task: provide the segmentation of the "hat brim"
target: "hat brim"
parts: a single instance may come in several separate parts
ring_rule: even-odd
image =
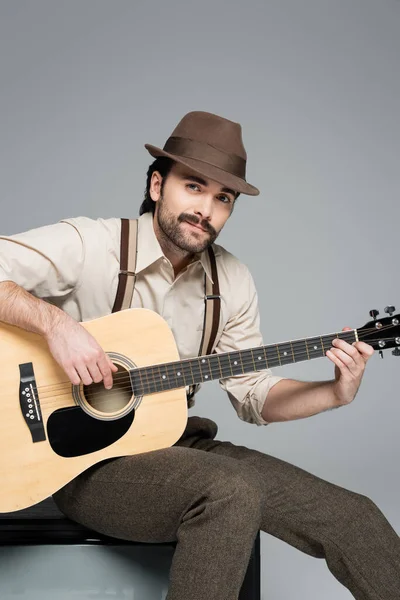
[[[242,179],[215,166],[199,160],[179,156],[171,154],[158,147],[149,144],[145,144],[145,147],[151,155],[155,158],[162,156],[168,157],[188,167],[197,173],[220,183],[227,187],[228,187],[237,192],[253,196],[259,195],[260,191],[254,186],[253,186]]]

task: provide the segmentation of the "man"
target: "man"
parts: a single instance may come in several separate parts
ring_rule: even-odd
[[[216,440],[217,425],[208,419],[190,417],[183,436],[172,447],[106,461],[87,470],[53,496],[65,515],[110,536],[149,542],[178,540],[171,569],[168,600],[234,600],[238,596],[256,533],[260,528],[310,555],[325,559],[331,572],[359,600],[392,600],[400,595],[400,539],[371,499],[330,483],[281,460],[243,446]],[[210,113],[195,111],[184,116],[162,149],[145,144],[155,161],[148,171],[146,195],[140,213],[138,235],[137,277],[131,306],[150,308],[163,315],[173,330],[181,358],[196,356],[202,333],[204,303],[203,276],[212,278],[205,253],[230,217],[239,194],[257,195],[259,190],[245,181],[246,156],[239,124]],[[52,354],[74,384],[104,381],[105,388],[110,388],[116,367],[91,335],[79,323],[111,312],[116,292],[119,267],[120,220],[79,217],[0,240],[0,319],[44,336]],[[305,417],[352,402],[373,349],[362,341],[351,345],[339,339],[326,354],[336,367],[333,381],[307,383],[275,376],[268,370],[226,378],[221,382],[240,418],[258,425]],[[222,303],[215,352],[261,346],[256,290],[248,268],[222,247],[214,244]]]

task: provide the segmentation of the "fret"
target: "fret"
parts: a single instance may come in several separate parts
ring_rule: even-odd
[[[256,370],[257,372],[257,368],[254,358],[253,350],[249,350],[249,352],[251,357],[251,361],[253,364],[255,372]]]
[[[218,374],[218,378],[223,378],[231,376],[231,371],[229,359],[227,356],[223,356],[217,355],[218,367],[219,371]]]
[[[292,352],[292,348],[290,342],[287,342],[279,344],[279,351],[278,346],[274,346],[276,349],[277,358],[272,366],[279,365],[284,365],[293,363],[292,356],[293,356]]]
[[[327,348],[328,350],[331,346],[332,348],[332,341],[338,337],[337,335],[331,335],[327,336],[324,336],[324,344]]]
[[[307,356],[308,361],[310,358],[308,347],[307,342],[307,338],[305,341],[305,345]]]
[[[229,374],[227,374],[227,376],[232,375],[232,377],[234,373],[233,372],[232,363],[230,353],[225,357],[220,359],[223,360],[225,358],[227,361],[229,365]]]
[[[197,358],[192,361],[193,368],[195,375],[196,380],[199,382],[203,382],[204,378],[199,358]]]
[[[238,354],[239,354],[239,358],[242,369],[242,372],[245,373],[247,369],[244,366],[242,358],[242,351],[239,351]]]
[[[268,346],[264,347],[264,352],[266,364],[266,367],[269,368],[277,364],[277,349],[276,345],[272,345],[274,346]]]
[[[252,362],[254,366],[254,370],[256,371],[262,369],[262,364],[261,360],[262,358],[259,352],[258,352],[255,354],[256,351],[254,349],[250,349],[250,351]]]
[[[157,381],[161,386],[161,390],[169,389],[167,378],[167,369],[164,368],[163,369],[161,365],[157,365],[158,376],[159,380]]]
[[[214,379],[213,372],[212,366],[213,368],[212,362],[210,357],[207,357],[208,368],[209,374],[210,374],[209,379],[213,380]]]
[[[150,384],[148,374],[148,368],[143,369],[145,370],[146,379],[147,385],[147,389],[150,389]],[[146,386],[144,386],[144,389],[146,389]]]
[[[290,345],[292,353],[293,358],[293,362],[296,362],[295,359],[293,348],[292,342],[290,340],[289,344],[290,342]]]
[[[154,378],[152,374],[153,368],[154,367],[145,367],[144,370],[145,370],[146,378],[147,385],[143,385],[143,391],[149,393],[153,391],[155,391],[154,382]],[[149,377],[150,374],[150,379]]]
[[[305,339],[303,340],[294,341],[292,342],[292,346],[294,349],[296,358],[296,362],[306,360],[308,355],[307,347],[307,343]]]
[[[180,363],[182,375],[185,385],[190,385],[196,382],[196,377],[193,377],[193,365],[191,360],[188,361],[183,361]]]
[[[163,382],[168,384],[168,388],[166,389],[172,389],[170,388],[174,386],[171,385],[170,375],[171,377],[173,376],[173,372],[170,366],[170,365],[167,364],[165,370],[166,380]]]
[[[192,362],[190,359],[189,364],[189,365],[191,376],[191,384],[194,384],[196,380],[196,378],[194,376],[192,366]]]
[[[239,363],[239,359],[238,361],[239,355],[239,351],[233,351],[228,354],[228,359],[229,359],[231,375],[234,375],[243,374],[242,366]]]
[[[212,380],[213,379],[218,379],[220,376],[220,369],[219,362],[217,358],[217,355],[213,355],[208,358],[208,361]]]
[[[179,387],[183,387],[187,385],[186,379],[184,371],[184,366],[182,362],[174,362],[171,366],[171,370],[175,380],[176,385],[177,389]]]
[[[265,360],[267,368],[269,368],[269,365],[267,355],[267,347],[265,346],[264,345],[263,349]]]
[[[140,389],[141,389],[145,386],[143,386],[142,376],[140,371],[138,371],[139,378],[140,382],[139,380],[140,385],[138,386],[137,387],[134,383],[131,387],[132,387],[133,395],[136,396],[140,394],[138,393],[137,392],[137,388]],[[131,378],[131,384],[133,383]]]
[[[264,347],[259,347],[251,350],[253,361],[256,367],[256,370],[261,370],[266,368],[267,364],[265,356],[265,351]]]
[[[324,356],[324,349],[323,344],[321,338],[317,337],[313,338],[308,338],[307,343],[308,341],[308,359],[311,359],[320,357]]]
[[[212,367],[210,363],[210,359],[208,357],[206,358],[201,358],[199,361],[200,369],[203,380],[204,381],[210,380],[214,379],[212,369]]]
[[[168,366],[167,364],[167,374],[169,386],[169,389],[172,389],[178,386],[176,374],[176,369],[175,369],[173,364],[169,364]]]
[[[210,374],[208,366],[206,364],[206,359],[204,358],[202,359],[197,359],[198,366],[199,366],[201,381],[204,381],[210,379]]]
[[[251,358],[250,350],[248,349],[246,350],[240,351],[239,355],[240,361],[241,366],[244,373],[246,372],[253,371],[253,366]]]
[[[130,372],[130,377],[132,392],[134,396],[138,396],[142,395],[141,389],[139,385],[137,385],[137,375],[132,369]]]
[[[220,378],[223,378],[223,373],[221,365],[220,357],[217,353],[216,356],[216,358],[218,363],[218,367],[220,372]]]
[[[276,345],[277,352],[278,362],[279,360],[279,365],[282,365],[280,354],[279,345]]]

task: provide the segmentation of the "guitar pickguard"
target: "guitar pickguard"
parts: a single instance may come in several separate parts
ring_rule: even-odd
[[[126,415],[118,419],[107,421],[97,419],[89,415],[79,407],[69,407],[60,409],[51,414],[47,422],[47,434],[49,442],[54,452],[63,457],[75,457],[85,455],[105,448],[117,441],[128,431],[135,417],[135,410],[133,410]]]

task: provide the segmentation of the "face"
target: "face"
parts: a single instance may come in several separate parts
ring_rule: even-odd
[[[175,162],[165,182],[162,196],[160,192],[162,178],[158,172],[153,173],[150,188],[151,197],[156,202],[155,219],[155,228],[177,248],[183,251],[191,253],[202,252],[215,241],[231,213],[236,195],[234,191],[223,186],[219,183],[199,175],[184,165]]]

